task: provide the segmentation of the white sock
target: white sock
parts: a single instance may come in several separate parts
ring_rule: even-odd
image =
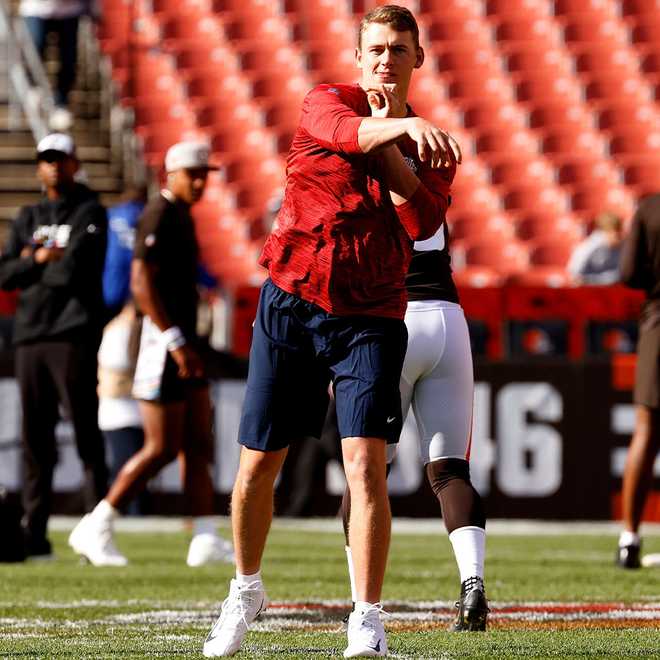
[[[454,530],[449,536],[455,555],[459,571],[461,583],[471,577],[476,576],[483,580],[484,574],[485,542],[485,530],[479,527],[473,526],[466,526]]]
[[[355,606],[354,611],[358,613],[362,613],[368,610],[374,605],[376,605],[376,603],[371,603],[364,601],[355,601]]]
[[[216,523],[213,516],[199,516],[193,518],[193,536],[204,534],[217,535]]]
[[[354,569],[351,550],[349,546],[345,546],[345,550],[347,559],[349,576],[351,592],[351,600],[355,603],[357,600],[357,591],[355,582],[355,578]]]
[[[106,500],[102,499],[96,506],[90,515],[95,519],[99,521],[111,523],[114,519],[120,515],[118,511]]]
[[[640,545],[640,538],[638,534],[634,532],[627,530],[623,530],[620,534],[618,543],[619,547],[623,547],[633,545]]]
[[[254,582],[262,582],[260,570],[255,573],[256,574],[248,575],[242,574],[236,571],[236,581],[239,586],[246,586]]]

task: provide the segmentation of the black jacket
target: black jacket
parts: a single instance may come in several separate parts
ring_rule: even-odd
[[[107,238],[107,218],[105,208],[99,203],[97,195],[84,185],[77,184],[71,193],[64,198],[54,201],[44,199],[36,205],[24,207],[13,224],[9,240],[0,257],[0,287],[7,290],[21,289],[15,320],[14,343],[19,344],[54,338],[76,338],[99,333],[104,320],[102,280]],[[27,246],[36,246],[52,240],[66,248],[61,260],[38,265],[32,257],[21,257],[20,252]]]

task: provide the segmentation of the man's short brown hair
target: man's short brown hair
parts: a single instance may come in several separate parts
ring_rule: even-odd
[[[408,31],[412,34],[415,47],[419,49],[419,29],[416,20],[411,12],[407,8],[396,5],[385,5],[376,8],[366,14],[362,19],[359,25],[358,36],[358,49],[361,49],[361,36],[369,24],[374,23],[380,23],[389,25],[398,32],[403,32]]]

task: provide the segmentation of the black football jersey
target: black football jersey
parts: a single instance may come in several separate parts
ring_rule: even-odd
[[[406,286],[409,301],[424,300],[444,300],[455,303],[459,303],[458,293],[452,277],[451,262],[448,247],[448,232],[446,223],[443,224],[434,236],[424,241],[418,241],[414,243],[413,255],[406,279]]]

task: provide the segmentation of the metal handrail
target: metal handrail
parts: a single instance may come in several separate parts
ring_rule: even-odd
[[[0,33],[6,41],[8,52],[8,66],[10,86],[9,93],[9,114],[10,128],[18,126],[19,118],[18,107],[22,108],[31,130],[37,141],[49,133],[48,119],[55,105],[53,93],[41,59],[22,19],[18,17],[12,20],[6,0],[1,0],[0,5]]]

